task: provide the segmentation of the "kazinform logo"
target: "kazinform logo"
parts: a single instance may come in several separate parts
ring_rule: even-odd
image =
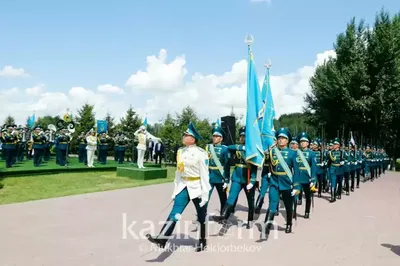
[[[238,221],[235,225],[228,221],[224,224],[220,224],[214,221],[209,219],[210,215],[206,217],[206,223],[207,227],[206,229],[207,239],[209,236],[230,237],[234,237],[237,239],[241,239],[245,238],[250,239],[260,239],[260,233],[254,233],[254,230],[246,229],[247,221]],[[122,212],[122,239],[126,240],[129,238],[136,240],[140,240],[147,239],[146,234],[154,235],[158,235],[158,234],[165,222],[166,221],[153,222],[155,221],[146,220],[139,222],[134,220],[128,221],[127,214]],[[199,228],[198,223],[191,221],[179,221],[176,226],[173,234],[175,239],[191,239],[190,234],[197,230],[193,227]],[[261,222],[256,222],[252,225],[260,230],[257,230],[262,232],[262,238],[265,238],[266,224]],[[278,224],[274,221],[271,229],[269,239],[273,235],[274,239],[278,239]],[[233,232],[232,227],[236,227],[237,231]],[[196,231],[199,235],[199,230]]]

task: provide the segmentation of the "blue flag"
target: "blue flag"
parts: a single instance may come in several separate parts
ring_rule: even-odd
[[[35,122],[35,113],[34,113],[28,118],[27,123],[29,128],[32,129],[34,128]]]
[[[108,124],[106,120],[97,120],[97,133],[99,134],[106,133],[108,129]]]
[[[147,120],[147,116],[146,116],[143,122],[143,124],[146,128],[148,124]]]
[[[264,159],[263,147],[261,139],[261,131],[260,129],[262,121],[262,116],[264,115],[263,108],[263,104],[261,98],[261,93],[259,87],[259,83],[255,66],[253,59],[253,55],[250,46],[248,48],[248,53],[249,57],[248,61],[247,92],[247,101],[246,124],[245,147],[246,161],[251,164],[261,167],[263,163]]]
[[[264,112],[263,119],[261,127],[261,132],[263,147],[265,151],[267,149],[273,145],[274,132],[273,131],[274,126],[273,122],[276,114],[275,111],[270,82],[270,75],[269,68],[267,68],[263,84],[261,96],[263,101],[263,108]]]

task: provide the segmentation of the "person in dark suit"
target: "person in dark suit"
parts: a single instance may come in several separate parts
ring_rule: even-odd
[[[154,149],[155,157],[155,163],[157,164],[159,160],[159,164],[161,164],[162,154],[163,156],[164,150],[164,146],[161,142],[157,142],[155,145]]]
[[[153,161],[153,157],[154,153],[153,155],[154,148],[154,144],[153,140],[149,139],[149,141],[147,150],[146,163],[149,159],[150,156],[150,161]]]

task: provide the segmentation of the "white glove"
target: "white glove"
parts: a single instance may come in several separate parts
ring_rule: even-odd
[[[207,201],[208,203],[208,198],[201,198],[201,201],[199,205],[200,207],[201,208],[206,205]]]
[[[293,189],[291,193],[291,196],[295,196],[297,194],[297,190],[295,189]]]
[[[349,162],[346,164],[350,165],[352,163]]]
[[[271,177],[271,173],[270,173],[267,174],[269,179]]]
[[[227,187],[228,186],[227,183],[224,183],[223,186],[224,191]]]
[[[340,165],[344,165],[344,161],[342,161],[341,160]]]
[[[245,151],[245,146],[242,147],[243,151]]]
[[[314,185],[315,184],[311,182],[310,184],[310,188],[312,188]]]
[[[355,162],[355,166],[356,165],[359,163]]]
[[[251,190],[252,189],[254,185],[251,183],[247,185],[246,188],[247,190]]]

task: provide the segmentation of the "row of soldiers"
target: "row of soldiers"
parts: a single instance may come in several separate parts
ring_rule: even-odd
[[[177,169],[173,197],[174,204],[166,222],[157,236],[147,235],[149,241],[161,247],[165,246],[189,201],[194,203],[200,228],[200,238],[195,251],[203,251],[207,245],[205,227],[208,203],[214,188],[218,192],[220,203],[220,214],[212,217],[222,225],[220,235],[224,235],[230,226],[229,219],[235,212],[236,205],[241,191],[245,193],[248,205],[247,229],[252,228],[255,214],[260,214],[267,192],[269,200],[263,226],[259,228],[262,240],[267,240],[272,227],[275,216],[279,215],[279,203],[282,199],[286,212],[286,233],[292,233],[292,221],[297,218],[297,205],[301,203],[303,193],[306,202],[304,219],[309,219],[314,192],[321,198],[322,193],[330,193],[330,202],[334,203],[337,199],[341,199],[343,188],[347,195],[360,185],[360,175],[372,181],[383,173],[384,174],[389,162],[389,158],[383,149],[375,149],[367,144],[362,150],[353,142],[343,145],[338,137],[328,143],[326,149],[319,140],[312,140],[307,133],[303,132],[297,136],[292,137],[288,128],[281,128],[274,133],[274,144],[264,152],[263,165],[250,164],[246,159],[246,127],[240,128],[240,144],[227,146],[223,145],[223,130],[217,123],[213,130],[213,142],[203,149],[195,145],[202,138],[192,123],[182,137],[185,147],[178,150],[177,161]],[[254,200],[257,189],[259,192],[258,199]],[[235,166],[231,175],[231,165]]]
[[[121,132],[117,132],[113,138],[109,137],[107,133],[98,134],[97,139],[97,145],[98,155],[97,157],[98,163],[105,165],[107,162],[107,155],[111,145],[114,141],[114,160],[118,162],[119,164],[123,164],[125,157],[125,153],[129,144],[130,140],[125,134]],[[79,162],[82,163],[87,164],[87,151],[86,149],[87,145],[87,141],[86,136],[87,138],[88,133],[81,132],[78,138],[79,145],[78,148],[78,154]]]

